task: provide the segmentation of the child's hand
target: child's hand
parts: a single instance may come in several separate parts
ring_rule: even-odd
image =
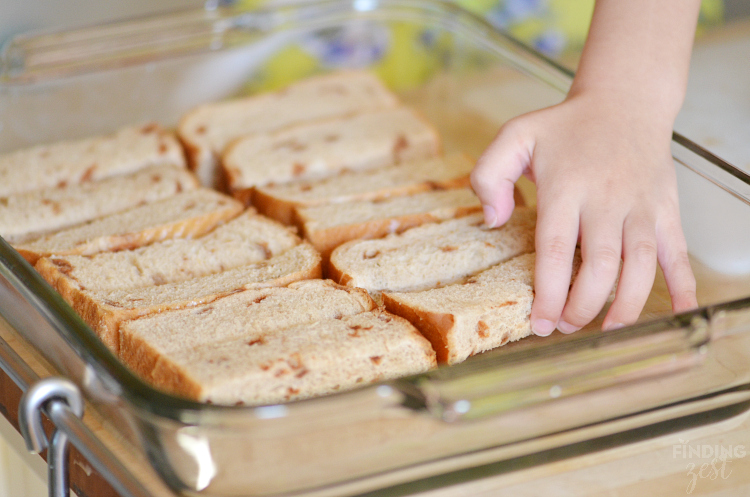
[[[675,313],[696,307],[695,282],[689,263],[680,221],[675,174],[670,151],[672,118],[661,119],[647,105],[641,106],[626,97],[590,90],[573,92],[559,105],[521,116],[507,123],[481,158],[472,174],[472,185],[485,207],[485,222],[494,227],[506,222],[514,208],[513,185],[522,173],[536,183],[538,218],[536,233],[536,294],[531,314],[532,330],[539,335],[549,335],[556,327],[565,333],[576,331],[591,321],[604,306],[616,280],[622,257],[623,265],[615,299],[602,323],[605,330],[636,322],[653,285],[657,261],[663,269]],[[573,256],[577,241],[581,246],[583,265],[568,295]]]
[[[604,306],[617,277],[621,256],[623,264],[615,299],[603,322],[604,330],[630,324],[637,320],[653,285],[657,260],[663,269],[675,313],[696,307],[695,282],[689,263],[679,217],[675,173],[670,152],[671,131],[686,91],[690,53],[701,0],[597,0],[587,40],[569,95],[562,104],[518,117],[504,125],[472,173],[472,184],[485,207],[485,221],[492,226],[505,223],[513,209],[513,183],[524,173],[536,182],[538,217],[536,232],[536,294],[531,313],[532,330],[539,335],[549,335],[556,327],[569,334],[590,322]],[[575,242],[580,241],[583,263],[568,296]]]

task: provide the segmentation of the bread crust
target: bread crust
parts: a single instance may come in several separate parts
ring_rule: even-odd
[[[332,263],[330,256],[325,262],[323,267],[324,271],[323,272],[324,276],[334,281],[338,284],[345,286],[349,286],[349,282],[353,279],[348,275],[343,273],[336,265]]]
[[[45,257],[37,261],[35,268],[41,275],[63,298],[104,343],[112,351],[117,355],[119,343],[117,339],[117,318],[113,316],[114,309],[104,302],[99,302],[74,279],[69,276],[70,266],[67,262],[59,259]]]
[[[294,223],[294,210],[302,204],[297,202],[289,201],[271,195],[262,189],[253,189],[241,190],[233,193],[238,198],[247,199],[260,213],[278,221],[284,224],[290,225]]]
[[[217,159],[217,167],[221,168],[228,187],[231,192],[246,190],[252,190],[252,187],[237,187],[238,180],[242,175],[241,171],[227,160],[233,153],[234,149],[238,147],[245,137],[243,136],[233,138],[228,142]]]
[[[212,172],[217,169],[218,159],[210,150],[204,148],[192,139],[191,135],[187,134],[182,131],[185,125],[199,109],[198,108],[191,111],[180,119],[177,127],[178,131],[178,138],[183,148],[188,168],[196,175],[203,186],[212,187],[212,182],[208,180],[211,176]]]
[[[232,196],[242,203],[247,207],[252,206],[260,213],[279,221],[279,219],[262,212],[254,205],[254,199],[257,192],[252,188],[231,191]],[[291,223],[281,221],[284,224],[289,224]]]
[[[417,309],[403,305],[385,291],[382,295],[384,308],[389,312],[408,321],[421,333],[423,337],[429,341],[436,354],[436,358],[439,363],[444,363],[448,361],[449,353],[449,349],[447,341],[447,335],[453,327],[455,323],[455,318],[452,314],[446,313],[436,313],[422,312]]]
[[[200,383],[195,381],[185,369],[164,357],[159,355],[154,362],[148,378],[151,382],[170,394],[190,399],[199,400],[204,389]]]

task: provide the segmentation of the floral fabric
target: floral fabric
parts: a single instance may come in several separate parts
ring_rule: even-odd
[[[262,90],[278,88],[298,79],[321,70],[343,67],[371,67],[395,89],[405,89],[424,82],[450,55],[450,42],[440,31],[409,23],[384,24],[362,21],[319,31],[312,35],[304,36],[299,43],[290,45],[282,49],[267,61],[250,84],[248,90]],[[555,60],[579,52],[585,41],[594,5],[594,0],[453,0],[459,5],[469,11],[486,19],[489,23]],[[701,7],[698,34],[707,28],[723,22],[723,0],[703,0]],[[250,8],[264,2],[262,0],[240,0],[239,4]],[[371,4],[376,6],[376,0],[352,0]]]

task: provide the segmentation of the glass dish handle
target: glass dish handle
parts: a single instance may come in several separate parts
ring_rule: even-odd
[[[501,351],[474,357],[472,361],[447,368],[441,368],[419,376],[391,384],[405,395],[404,405],[419,410],[426,410],[433,416],[448,422],[480,419],[541,403],[596,391],[630,382],[650,379],[690,368],[700,363],[707,354],[711,335],[711,326],[706,316],[696,313],[688,318],[686,322],[680,322],[680,317],[605,333],[598,333],[560,344],[551,344],[529,349],[505,353]]]
[[[284,22],[284,18],[263,10],[246,12],[239,8],[224,7],[213,9],[189,9],[141,19],[128,20],[63,32],[33,33],[16,36],[3,46],[0,52],[0,83],[23,83],[67,76],[110,68],[121,67],[191,54],[207,52],[236,47],[252,42]]]

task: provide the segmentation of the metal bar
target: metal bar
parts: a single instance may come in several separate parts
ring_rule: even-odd
[[[33,453],[40,453],[47,447],[48,479],[48,497],[69,497],[70,493],[68,459],[68,437],[58,429],[54,431],[51,437],[47,438],[42,422],[41,414],[46,405],[57,404],[67,405],[78,418],[83,415],[84,406],[80,391],[74,383],[64,378],[50,377],[39,380],[24,392],[19,405],[19,423],[20,429],[29,451]]]
[[[121,497],[151,497],[151,495],[145,488],[123,465],[95,436],[83,422],[64,402],[52,402],[45,409],[48,416],[58,429],[66,434],[71,442],[83,456],[104,478]]]
[[[19,427],[29,451],[33,453],[40,453],[49,445],[42,421],[41,414],[46,405],[55,401],[61,401],[68,405],[79,418],[83,415],[83,400],[77,386],[68,379],[57,377],[49,377],[40,380],[34,384],[23,393],[18,409]]]
[[[57,428],[52,434],[47,456],[48,470],[48,493],[49,497],[70,497],[70,492],[68,461],[68,436]],[[53,401],[56,403],[61,403],[61,401]]]
[[[56,434],[66,437],[121,497],[150,497],[150,494],[122,464],[96,437],[80,418],[76,416],[69,406],[63,401],[53,400],[46,405],[44,410],[57,429]],[[11,347],[4,339],[0,336],[0,367],[14,382],[24,393],[41,379]],[[52,446],[56,443],[53,436]]]

